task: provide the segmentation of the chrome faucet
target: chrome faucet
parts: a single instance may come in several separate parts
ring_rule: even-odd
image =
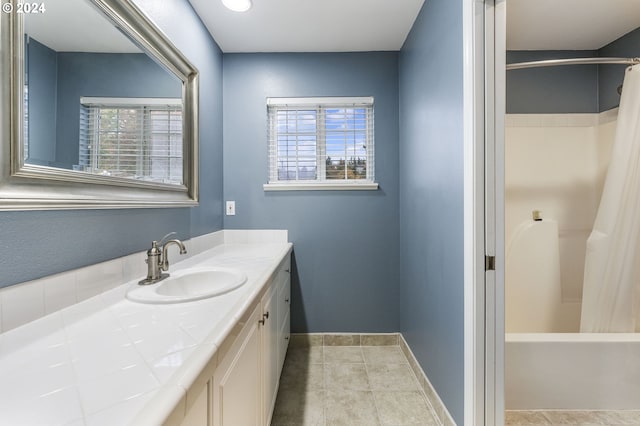
[[[172,239],[165,242],[167,238],[177,233],[171,232],[163,237],[160,241],[153,241],[151,247],[147,252],[147,257],[146,262],[148,266],[148,270],[147,277],[139,282],[140,285],[147,285],[156,283],[168,277],[169,273],[162,273],[163,271],[167,271],[169,267],[168,254],[168,247],[172,244],[176,244],[180,249],[180,254],[186,254],[187,252],[183,243],[177,239]]]

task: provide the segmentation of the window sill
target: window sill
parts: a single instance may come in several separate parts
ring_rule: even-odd
[[[341,183],[340,184],[334,183],[272,183],[264,184],[263,187],[264,191],[315,191],[338,190],[378,190],[379,186],[378,183]]]

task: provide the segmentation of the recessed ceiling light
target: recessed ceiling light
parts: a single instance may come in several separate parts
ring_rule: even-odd
[[[222,0],[222,3],[229,9],[233,11],[240,12],[244,12],[250,9],[252,5],[252,4],[251,0]]]

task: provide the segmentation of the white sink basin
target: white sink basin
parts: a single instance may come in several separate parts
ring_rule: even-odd
[[[212,297],[229,292],[243,285],[248,278],[243,272],[231,269],[216,267],[203,267],[187,269],[173,273],[167,278],[155,284],[145,285],[137,285],[130,287],[126,296],[129,300],[142,303],[160,304],[165,303],[177,303],[198,300]]]

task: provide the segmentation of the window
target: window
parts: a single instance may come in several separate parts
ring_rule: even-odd
[[[265,190],[296,189],[377,189],[378,185],[374,181],[374,122],[373,97],[363,98],[268,98],[267,103],[269,127],[268,133],[269,149],[269,183],[265,186]]]
[[[180,99],[134,98],[81,98],[79,169],[88,172],[148,181],[176,184],[183,184],[182,129],[182,104]]]

